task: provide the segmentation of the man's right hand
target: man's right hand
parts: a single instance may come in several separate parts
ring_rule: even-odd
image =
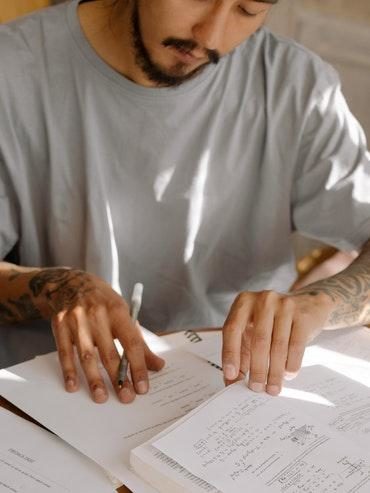
[[[24,294],[29,312],[38,313],[46,318],[50,318],[63,374],[66,391],[73,392],[79,389],[79,384],[74,347],[75,347],[93,399],[97,403],[104,403],[108,397],[108,392],[99,367],[99,359],[107,372],[118,397],[121,402],[128,403],[134,399],[136,394],[144,394],[149,390],[148,370],[160,370],[164,365],[164,360],[155,355],[144,342],[139,327],[134,325],[131,320],[127,303],[105,281],[87,272],[65,268],[52,268],[37,270],[28,270],[24,273],[11,270],[9,284],[23,278],[23,290],[25,286],[23,275],[27,277],[28,293]],[[124,348],[129,363],[132,381],[127,377],[120,390],[117,380],[120,357],[113,341],[116,337]],[[21,293],[17,301],[18,305],[23,302]],[[4,280],[4,270],[1,274],[2,285]],[[14,294],[14,286],[10,291]]]

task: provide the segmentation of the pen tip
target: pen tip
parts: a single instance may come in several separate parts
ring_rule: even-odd
[[[123,382],[124,381],[120,380],[119,379],[118,384],[119,389],[121,389],[123,386]]]

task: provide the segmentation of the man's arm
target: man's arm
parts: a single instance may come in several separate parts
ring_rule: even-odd
[[[48,318],[42,316],[40,306],[32,299],[30,291],[27,286],[30,276],[35,272],[33,269],[23,268],[4,262],[0,262],[0,324],[11,324],[25,320],[32,320],[42,318]]]
[[[370,321],[370,239],[363,247],[360,255],[343,271],[333,276],[311,284],[297,291],[295,295],[307,295],[315,297],[320,293],[324,293],[331,299],[334,304],[334,308],[330,315],[327,328],[332,329],[350,326],[368,324]]]
[[[79,385],[74,355],[75,346],[93,398],[98,403],[104,402],[109,396],[99,369],[96,348],[120,400],[124,402],[131,402],[137,393],[145,393],[148,389],[148,370],[159,370],[164,364],[163,360],[152,353],[143,340],[139,328],[132,323],[127,304],[108,284],[98,277],[80,270],[65,268],[34,269],[16,266],[5,262],[0,262],[0,324],[7,324],[41,318],[50,319],[65,383],[66,390],[72,392],[78,389]],[[118,339],[124,348],[129,362],[133,383],[126,379],[122,389],[118,388],[117,375],[120,359],[114,343],[114,338]]]
[[[306,345],[324,329],[333,329],[370,323],[370,240],[364,246],[359,256],[343,271],[329,278],[311,284],[293,293],[283,294],[271,291],[256,292],[246,292],[239,294],[232,306],[223,328],[223,366],[226,383],[242,377],[249,371],[249,386],[252,390],[259,391],[265,390],[274,396],[281,391],[283,378],[287,375],[294,375],[299,371]]]
[[[295,281],[290,290],[293,291],[297,291],[309,285],[335,275],[348,267],[358,256],[358,252],[354,251],[337,251],[322,261],[319,258],[319,263],[312,267],[306,273],[302,275]],[[314,263],[315,259],[309,259]],[[302,258],[300,262],[305,261]]]

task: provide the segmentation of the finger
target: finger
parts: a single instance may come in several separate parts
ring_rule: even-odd
[[[110,329],[110,322],[106,309],[96,310],[95,317],[95,322],[98,326],[95,335],[95,343],[98,349],[101,361],[108,374],[114,389],[120,401],[124,403],[128,403],[133,401],[135,397],[135,392],[131,383],[128,377],[126,377],[122,385],[118,385],[118,375],[121,359],[121,358],[114,343],[114,339]],[[108,330],[103,330],[104,326]]]
[[[108,393],[106,387],[99,370],[98,364],[98,360],[91,331],[97,332],[97,327],[92,327],[95,322],[92,318],[88,318],[84,309],[80,307],[74,309],[72,318],[75,320],[74,339],[79,356],[80,362],[86,378],[93,400],[97,403],[104,403],[108,398]],[[102,327],[98,330],[110,330],[106,327]]]
[[[284,299],[281,303],[281,307],[275,317],[270,354],[270,362],[267,385],[266,391],[271,395],[277,395],[281,392],[282,382],[284,377],[288,353],[288,348],[292,325],[293,313],[290,299]]]
[[[249,323],[247,328],[244,332],[242,338],[241,352],[240,363],[240,371],[246,376],[248,373],[250,368],[251,354],[251,345],[254,326],[252,323]]]
[[[139,332],[143,342],[145,360],[147,369],[153,371],[157,371],[161,370],[164,366],[165,364],[165,360],[157,355],[153,352],[151,350],[145,341],[141,328],[140,324],[137,320],[136,323],[136,327]]]
[[[130,367],[131,375],[136,393],[140,394],[144,394],[149,390],[148,372],[146,364],[144,348],[144,342],[142,338],[141,333],[137,326],[134,325],[130,319],[129,319],[123,315],[115,323],[114,333],[120,341],[124,348]]]
[[[252,293],[243,293],[238,295],[233,304],[228,315],[223,328],[222,366],[223,368],[225,381],[235,380],[238,376],[240,367],[240,356],[242,335],[248,324],[254,300]]]
[[[301,367],[305,349],[306,344],[306,340],[302,336],[299,331],[294,320],[293,319],[292,325],[292,329],[289,342],[288,350],[288,354],[286,366],[286,373],[288,377],[292,375],[296,375]]]
[[[265,385],[267,378],[269,357],[274,319],[277,297],[276,293],[267,291],[259,294],[254,309],[253,318],[255,326],[252,337],[249,381],[248,385],[250,389],[256,392],[261,392],[265,390]]]
[[[252,332],[251,332],[253,325],[249,323],[247,328],[244,332],[242,336],[241,348],[240,357],[240,366],[239,373],[237,378],[233,380],[224,380],[226,386],[230,385],[236,381],[245,380],[247,376],[249,371],[250,357],[250,350],[251,336]]]
[[[121,402],[126,404],[131,402],[135,399],[136,395],[136,393],[133,385],[128,376],[126,376],[126,377],[123,381],[122,385],[118,388],[118,383],[116,383],[117,389],[117,393],[118,397]],[[116,375],[116,379],[117,381],[117,377]]]
[[[157,371],[161,370],[165,365],[165,360],[154,353],[149,348],[145,342],[144,344],[144,352],[146,365],[148,369],[148,370]]]
[[[78,390],[79,386],[78,377],[75,364],[73,344],[69,327],[65,320],[65,313],[61,313],[52,319],[51,325],[55,340],[58,353],[58,356],[62,371],[65,385],[65,389],[69,392],[74,392]]]

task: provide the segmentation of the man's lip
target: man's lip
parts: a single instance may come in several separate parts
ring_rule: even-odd
[[[186,63],[193,63],[197,61],[201,60],[201,58],[195,56],[191,51],[183,50],[171,46],[170,48],[174,51],[178,58],[179,58]]]

